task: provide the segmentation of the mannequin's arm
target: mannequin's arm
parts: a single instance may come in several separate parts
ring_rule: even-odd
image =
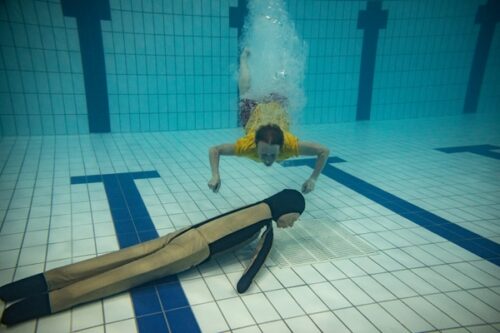
[[[255,255],[253,257],[251,262],[245,271],[240,279],[237,284],[237,289],[238,293],[244,293],[249,287],[255,276],[259,271],[271,249],[273,240],[273,229],[272,225],[268,225],[267,228],[261,237],[257,246]]]

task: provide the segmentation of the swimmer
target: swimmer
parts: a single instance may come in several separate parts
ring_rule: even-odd
[[[254,254],[236,285],[237,293],[244,293],[249,287],[265,260],[271,248],[273,240],[273,219],[279,228],[291,228],[305,209],[305,201],[301,193],[295,190],[284,190],[276,194],[256,203],[226,213],[158,238],[100,256],[51,270],[16,281],[0,287],[0,299],[4,302],[14,302],[6,307],[1,319],[1,323],[8,326],[68,309],[76,305],[96,300],[125,291],[148,282],[185,271],[208,260],[213,256],[245,245],[257,238],[264,228]]]
[[[287,98],[278,94],[272,93],[258,101],[245,98],[245,94],[249,91],[251,82],[247,60],[249,55],[249,50],[245,47],[240,56],[239,90],[241,98],[239,103],[241,124],[245,130],[245,135],[234,143],[221,144],[210,148],[209,155],[212,176],[207,185],[215,194],[220,190],[221,180],[219,172],[219,161],[221,155],[233,155],[246,157],[270,167],[275,161],[282,161],[294,156],[317,156],[315,167],[311,175],[301,187],[304,194],[312,191],[329,155],[329,149],[317,143],[301,141],[289,132],[289,122],[287,110]]]

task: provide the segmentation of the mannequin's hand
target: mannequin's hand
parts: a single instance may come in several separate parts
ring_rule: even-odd
[[[315,186],[315,180],[311,178],[309,178],[302,186],[302,193],[306,194],[314,190]]]
[[[215,193],[217,193],[218,192],[221,185],[221,183],[220,176],[213,176],[208,183],[208,187]]]

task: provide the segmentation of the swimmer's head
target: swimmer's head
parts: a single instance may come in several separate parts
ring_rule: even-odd
[[[256,131],[255,138],[255,142],[257,149],[257,153],[261,161],[267,166],[271,166],[275,162],[279,155],[281,149],[284,143],[284,135],[282,131],[279,126],[272,124],[262,126]]]
[[[303,212],[305,208],[305,200],[303,196],[299,191],[288,189],[286,189],[264,200],[269,206],[271,210],[273,220],[275,220],[278,227],[283,228],[292,227],[295,222]]]

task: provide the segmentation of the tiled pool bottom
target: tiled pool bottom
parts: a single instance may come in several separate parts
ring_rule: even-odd
[[[330,148],[332,160],[319,180],[314,191],[306,196],[306,210],[301,221],[330,221],[371,246],[376,251],[360,255],[283,267],[269,259],[247,294],[239,295],[234,289],[253,248],[224,256],[178,276],[179,280],[160,281],[155,285],[125,293],[1,331],[12,332],[197,332],[425,332],[430,331],[477,332],[500,331],[500,270],[498,265],[500,232],[500,116],[469,115],[429,119],[305,126],[296,131],[301,140],[321,142]],[[225,157],[221,159],[222,186],[219,194],[211,193],[206,185],[209,179],[208,148],[214,144],[234,141],[241,132],[234,130],[39,137],[7,137],[0,140],[0,218],[0,284],[118,249],[122,246],[161,235],[266,197],[284,188],[299,188],[313,170],[304,161],[266,167],[244,159]],[[110,197],[125,183],[138,190],[127,194],[126,207],[137,207],[143,202],[144,211],[130,210],[130,221],[138,230],[135,238],[123,238],[123,225],[115,226],[110,206],[117,203]],[[276,236],[275,248],[288,248]],[[139,223],[134,214],[149,217]]]

